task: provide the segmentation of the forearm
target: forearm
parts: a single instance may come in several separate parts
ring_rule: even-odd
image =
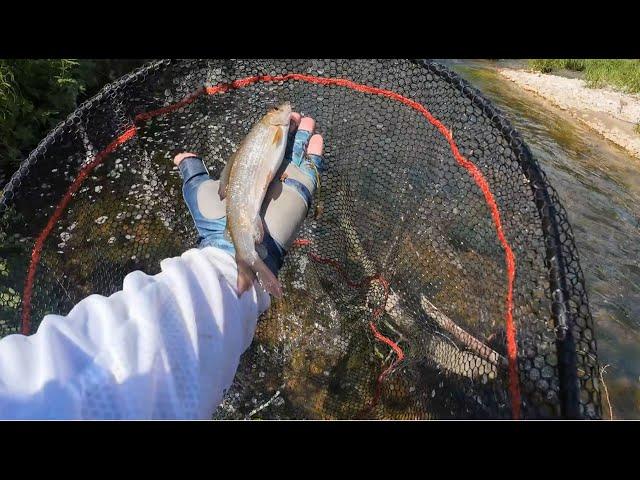
[[[232,383],[241,355],[251,343],[259,314],[269,306],[269,296],[255,287],[238,298],[235,292],[237,273],[234,258],[219,250],[207,248],[200,250],[190,250],[181,256],[162,261],[162,272],[154,276],[134,271],[125,278],[122,290],[107,298],[93,295],[83,300],[65,317],[54,315],[46,316],[36,334],[30,337],[13,335],[0,340],[0,418],[208,418],[220,402],[224,391]]]

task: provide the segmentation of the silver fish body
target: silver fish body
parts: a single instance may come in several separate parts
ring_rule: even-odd
[[[227,227],[236,251],[236,261],[238,265],[239,285],[252,282],[254,272],[266,291],[279,298],[283,295],[279,282],[257,253],[255,245],[261,242],[264,234],[260,211],[267,190],[282,162],[285,152],[291,114],[291,105],[286,103],[270,111],[255,124],[229,160],[221,176],[220,189],[220,196],[226,199]]]

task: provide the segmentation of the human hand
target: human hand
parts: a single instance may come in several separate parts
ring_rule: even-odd
[[[284,257],[307,215],[313,196],[319,185],[319,176],[323,166],[323,137],[315,133],[315,120],[310,117],[304,117],[294,112],[291,116],[290,131],[287,148],[280,170],[270,185],[264,200],[261,213],[265,226],[265,233],[262,243],[257,246],[257,251],[272,272],[276,275],[282,265]],[[225,234],[226,224],[226,201],[220,198],[218,192],[219,181],[211,179],[199,155],[188,152],[184,152],[175,156],[174,163],[179,167],[183,182],[183,195],[192,216],[200,237],[200,247],[213,246],[221,249],[235,257],[235,251],[233,244]],[[237,288],[239,295],[251,287],[252,281],[245,280],[239,274]]]

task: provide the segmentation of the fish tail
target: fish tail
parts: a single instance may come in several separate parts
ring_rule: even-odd
[[[250,289],[252,285],[255,278],[255,274],[251,268],[249,264],[241,260],[237,259],[238,273],[238,278],[237,283],[238,293],[240,294]]]
[[[252,263],[251,267],[254,272],[256,272],[259,282],[265,289],[268,292],[276,298],[281,299],[283,295],[281,284],[277,278],[257,254]]]

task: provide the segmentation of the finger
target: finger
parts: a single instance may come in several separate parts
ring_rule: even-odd
[[[297,132],[296,132],[292,150],[292,158],[291,163],[298,166],[301,166],[306,152],[309,140],[315,128],[315,120],[310,117],[303,117],[300,122]]]
[[[311,138],[308,145],[307,150],[308,155],[322,156],[323,152],[324,143],[322,135],[318,134],[314,134]]]
[[[298,129],[302,118],[301,114],[297,112],[292,112],[290,119],[289,132],[293,132]]]
[[[184,152],[176,155],[173,160],[175,165],[178,166],[183,160],[187,158],[194,157],[199,158],[198,155],[190,152]]]
[[[307,150],[307,157],[309,164],[312,164],[315,166],[314,176],[314,180],[316,183],[320,180],[316,176],[323,171],[323,157],[322,159],[324,145],[324,141],[322,135],[316,134],[311,137]],[[310,165],[309,165],[309,168],[314,168]]]
[[[305,117],[301,119],[298,129],[304,131],[313,133],[313,132],[315,128],[315,120],[311,117]]]

